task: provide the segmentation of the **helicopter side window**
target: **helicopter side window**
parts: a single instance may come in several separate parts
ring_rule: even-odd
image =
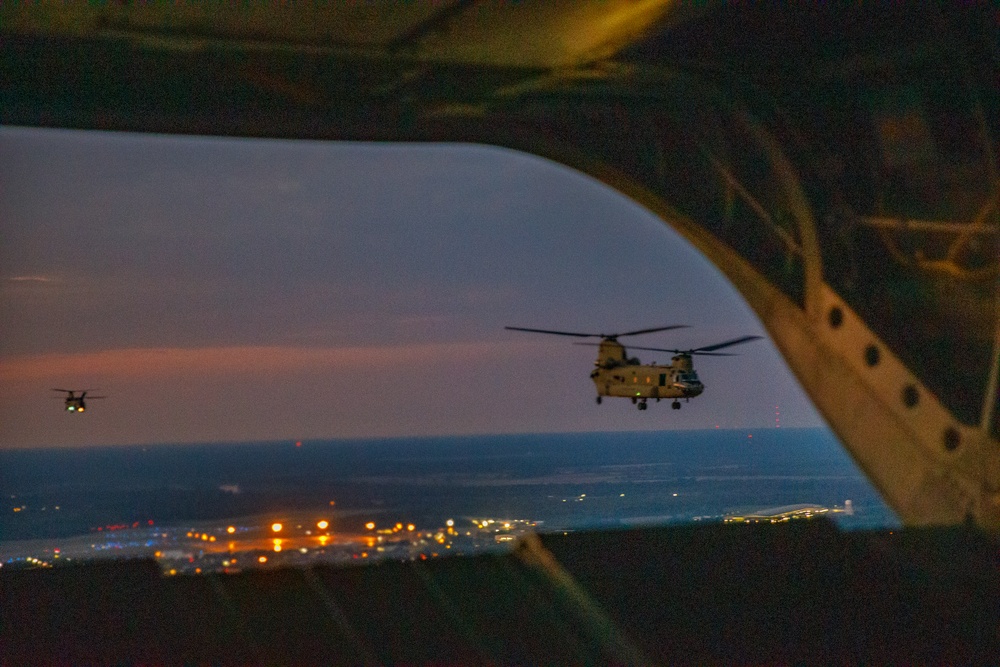
[[[667,376],[665,373],[659,375],[659,386],[663,387],[664,386],[666,385],[666,380]]]

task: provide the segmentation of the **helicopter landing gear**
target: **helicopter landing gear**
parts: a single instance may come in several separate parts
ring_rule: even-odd
[[[642,401],[638,403],[638,406],[637,406],[639,410],[646,410],[647,408],[647,404],[645,399],[642,400]]]
[[[671,405],[672,409],[677,410],[681,409],[681,405],[679,401],[675,400]]]
[[[598,395],[596,398],[596,402],[599,406],[602,402],[602,396]]]

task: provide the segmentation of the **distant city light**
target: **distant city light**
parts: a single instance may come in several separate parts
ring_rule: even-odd
[[[319,529],[324,530],[328,528],[329,526],[329,522],[325,520],[321,520],[316,524]]]
[[[407,529],[409,532],[413,532],[415,529],[415,525],[411,523],[407,525]]]
[[[283,525],[278,522],[276,522],[271,525],[271,530],[276,533],[281,531],[283,529]]]
[[[227,533],[232,534],[236,532],[236,528],[233,526],[228,526],[226,530],[227,530]]]
[[[258,562],[263,564],[267,562],[267,557],[263,555],[262,555],[258,557]]]
[[[449,527],[453,527],[454,525],[454,521],[453,519],[449,519],[446,521],[446,525]]]
[[[366,529],[370,530],[374,530],[376,525],[375,523],[370,521],[365,524]]]

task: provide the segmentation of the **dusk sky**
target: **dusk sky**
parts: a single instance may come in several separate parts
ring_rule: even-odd
[[[753,314],[721,274],[661,221],[623,196],[584,175],[545,160],[505,150],[471,145],[395,145],[176,137],[0,127],[0,449],[17,447],[494,433],[774,427],[776,405],[784,428],[824,424],[768,339],[733,348],[734,357],[695,357],[706,391],[676,412],[666,400],[641,413],[626,399],[608,399],[598,406],[589,376],[597,349],[572,345],[575,339],[506,331],[504,325],[607,333],[676,324],[691,328],[621,339],[624,344],[689,349],[748,334],[767,335]],[[84,415],[67,414],[52,387],[95,390],[109,397],[89,404]],[[635,352],[644,361],[669,362],[669,353]]]

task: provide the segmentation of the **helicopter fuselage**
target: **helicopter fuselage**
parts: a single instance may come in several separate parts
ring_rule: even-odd
[[[634,358],[628,358],[624,346],[613,340],[605,340],[600,344],[598,358],[590,375],[600,396],[622,397],[636,399],[674,399],[696,397],[704,391],[704,387],[693,368],[690,354],[677,354],[669,365],[643,364]]]
[[[593,370],[590,376],[594,383],[599,396],[623,397],[637,399],[653,399],[690,398],[701,394],[705,389],[694,370],[684,370],[675,365],[637,364],[623,364],[612,368],[598,367]]]
[[[64,398],[64,406],[66,411],[73,413],[81,413],[87,410],[85,399],[98,399],[107,398],[104,396],[87,396],[88,390],[79,390],[53,389],[53,391],[62,392],[66,394]]]

